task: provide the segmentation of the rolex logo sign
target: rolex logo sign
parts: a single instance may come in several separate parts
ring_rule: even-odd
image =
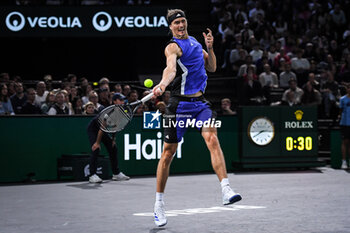
[[[300,121],[302,118],[304,113],[302,112],[304,111],[298,110],[294,113],[295,115],[297,120]]]
[[[303,128],[303,129],[308,128],[313,128],[313,121],[301,121],[303,117],[304,112],[300,110],[298,110],[294,112],[295,116],[297,121],[285,121],[285,125],[284,123],[286,129]]]

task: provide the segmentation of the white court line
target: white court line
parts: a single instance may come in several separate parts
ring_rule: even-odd
[[[267,208],[264,206],[258,206],[238,205],[231,205],[233,206],[221,207],[199,208],[188,209],[178,210],[172,210],[166,211],[166,215],[169,216],[189,215],[200,214],[210,213],[214,213],[226,211],[248,210],[253,209],[260,209]],[[144,213],[135,213],[132,215],[137,216],[145,216],[149,217],[154,215],[153,212],[148,212]]]

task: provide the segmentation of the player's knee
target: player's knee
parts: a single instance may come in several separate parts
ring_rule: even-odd
[[[219,145],[219,143],[217,135],[215,132],[206,132],[203,136],[208,146],[213,147],[215,147]]]
[[[172,162],[171,161],[177,149],[177,144],[167,144],[169,145],[165,145],[164,148],[162,155],[162,159],[168,162]]]

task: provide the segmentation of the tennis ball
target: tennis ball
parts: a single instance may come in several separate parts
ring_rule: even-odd
[[[153,85],[153,81],[150,79],[146,79],[144,82],[144,86],[148,88],[152,87]]]
[[[97,86],[98,84],[99,83],[95,82],[94,81],[93,86]]]

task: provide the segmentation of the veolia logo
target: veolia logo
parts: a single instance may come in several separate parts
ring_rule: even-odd
[[[93,25],[94,26],[96,30],[101,31],[106,31],[111,27],[112,23],[112,19],[110,15],[108,13],[104,12],[99,12],[95,14],[92,21]],[[106,22],[104,18],[108,19],[107,20],[107,22]]]
[[[11,12],[6,18],[6,26],[12,31],[20,31],[25,25],[25,19],[23,15],[19,12]]]

